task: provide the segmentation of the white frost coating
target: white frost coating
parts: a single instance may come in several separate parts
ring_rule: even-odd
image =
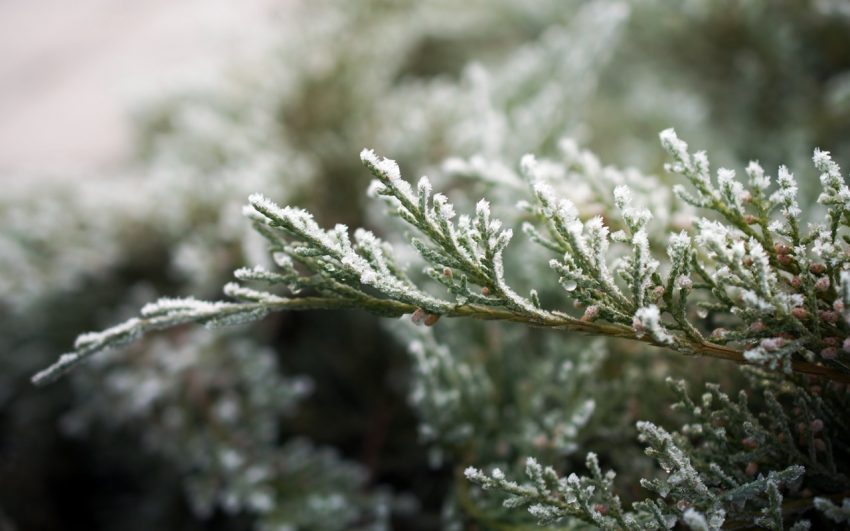
[[[433,200],[434,204],[437,208],[441,217],[446,220],[450,220],[455,217],[455,213],[453,205],[449,203],[447,197],[441,193],[438,193],[433,196]]]
[[[363,149],[360,154],[361,161],[375,168],[389,179],[392,181],[400,180],[401,178],[399,167],[395,161],[391,159],[380,157],[371,149]]]
[[[161,315],[168,315],[176,313],[190,313],[195,314],[212,313],[228,303],[202,301],[189,297],[191,298],[162,298],[152,303],[145,304],[141,311],[142,316],[147,317],[151,317]]]
[[[801,211],[797,203],[797,195],[798,187],[793,175],[788,170],[786,166],[780,166],[777,177],[778,190],[771,195],[770,200],[782,206],[782,213],[787,218],[799,218]]]
[[[626,209],[630,205],[632,200],[632,196],[631,189],[626,185],[620,185],[615,188],[613,193],[614,197],[615,204],[621,211]]]
[[[367,196],[373,198],[377,197],[386,191],[386,186],[377,179],[372,179],[367,189]]]
[[[679,139],[674,129],[670,128],[662,131],[659,136],[662,146],[676,159],[684,162],[689,160],[688,147],[687,143]]]
[[[661,322],[660,309],[655,305],[651,305],[637,309],[634,316],[633,327],[638,337],[642,337],[644,334],[649,333],[651,337],[660,343],[667,344],[673,344],[674,339],[663,326]]]
[[[420,198],[420,200],[429,198],[432,194],[432,186],[430,181],[427,176],[422,176],[418,182],[417,187],[417,192]]]
[[[539,165],[534,155],[530,154],[526,154],[521,159],[520,164],[520,168],[522,175],[529,179],[537,181],[540,178],[539,173]]]
[[[469,465],[464,471],[464,476],[468,479],[472,480],[475,479],[479,479],[484,475],[481,471]]]
[[[718,185],[722,187],[731,185],[731,183],[735,181],[736,172],[733,170],[725,168],[719,168],[717,174]]]
[[[691,238],[684,230],[677,234],[671,234],[669,240],[668,253],[672,260],[676,261],[676,257],[682,256],[691,246]]]
[[[490,214],[490,206],[489,202],[485,199],[480,199],[476,205],[476,214],[478,217],[482,217],[489,220]]]
[[[773,293],[777,280],[775,273],[769,262],[769,258],[762,246],[757,240],[751,238],[749,242],[750,251],[749,254],[753,261],[753,271],[759,283],[760,288],[764,296],[770,297]]]
[[[836,176],[840,178],[840,168],[832,159],[829,151],[824,151],[816,147],[813,154],[812,160],[817,170],[827,175],[821,175],[821,181],[825,184],[827,179],[834,179]]]
[[[394,190],[393,194],[399,199],[411,204],[415,204],[416,198],[409,182],[401,178],[400,170],[396,162],[393,160],[377,156],[371,149],[364,149],[361,153],[361,161],[374,172],[382,184]]]
[[[691,529],[695,531],[712,531],[708,523],[703,514],[698,512],[692,508],[688,508],[684,513],[682,517],[683,522]]]
[[[742,211],[744,186],[734,178],[736,174],[734,170],[723,168],[719,168],[717,175],[718,185],[722,195],[725,200],[735,206],[737,210]]]
[[[846,208],[850,205],[850,189],[845,185],[843,177],[841,175],[839,165],[833,161],[828,151],[823,151],[816,148],[812,159],[817,170],[821,172],[820,179],[823,189],[818,199],[820,203],[834,207],[836,206]],[[833,212],[830,216],[837,215],[841,215]]]
[[[634,208],[631,206],[632,198],[632,193],[630,188],[625,185],[620,185],[615,188],[614,193],[614,199],[615,205],[621,212],[623,217],[631,231],[641,230],[652,218],[652,214],[648,209],[642,208]]]
[[[78,350],[83,350],[94,347],[96,348],[101,345],[111,343],[115,345],[127,343],[138,337],[141,332],[140,327],[141,321],[135,317],[125,322],[99,332],[93,332],[82,334],[75,341],[74,348]]]
[[[696,237],[697,244],[708,249],[710,256],[720,255],[727,256],[727,240],[729,232],[726,226],[716,221],[701,218],[695,222],[698,229],[698,233]]]
[[[285,298],[266,292],[245,287],[235,282],[228,282],[223,289],[224,294],[230,297],[272,304],[275,303],[282,303],[288,301]]]
[[[756,161],[750,161],[745,171],[749,178],[749,183],[751,187],[763,191],[767,189],[770,185],[770,177],[766,175],[761,165]]]

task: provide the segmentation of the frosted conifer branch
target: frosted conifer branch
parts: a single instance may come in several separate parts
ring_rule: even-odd
[[[127,343],[149,331],[195,321],[214,326],[247,322],[284,309],[361,308],[385,316],[413,315],[414,320],[431,326],[442,316],[515,321],[531,325],[636,339],[683,352],[764,365],[777,370],[816,374],[843,381],[850,380],[844,352],[836,349],[848,336],[845,314],[846,255],[835,231],[845,221],[833,207],[847,194],[837,166],[825,152],[816,151],[815,164],[821,173],[831,230],[802,235],[796,224],[796,186],[787,170],[780,169],[777,192],[770,196],[764,192],[771,180],[755,162],[746,168],[750,190],[729,170],[718,171],[716,185],[709,175],[708,157],[702,152],[691,154],[672,129],[661,133],[661,142],[673,159],[668,168],[685,176],[694,189],[693,203],[718,213],[726,222],[697,219],[694,238],[683,232],[670,236],[666,254],[670,261],[662,267],[648,233],[652,217],[646,209],[636,205],[628,186],[620,185],[611,193],[623,227],[613,233],[600,216],[583,220],[573,202],[558,196],[536,158],[526,155],[519,164],[535,201],[521,206],[543,225],[526,224],[522,229],[533,240],[558,254],[550,263],[567,295],[589,308],[582,316],[542,307],[535,292],[524,298],[507,282],[503,256],[514,233],[492,217],[488,201],[478,201],[473,214],[458,215],[454,206],[423,177],[415,188],[402,178],[397,163],[364,149],[360,158],[375,178],[369,192],[384,199],[392,212],[417,231],[410,242],[427,265],[425,272],[452,296],[440,298],[414,283],[395,260],[393,247],[361,228],[351,236],[345,225],[323,230],[306,210],[279,206],[258,193],[251,196],[246,213],[269,243],[279,270],[239,269],[235,276],[242,281],[286,288],[288,295],[230,283],[224,293],[241,302],[204,302],[191,299],[166,299],[144,310],[141,317],[101,333],[81,336],[75,350],[35,378],[37,382],[51,381],[78,362],[95,352]],[[707,342],[701,322],[694,319],[693,297],[700,307],[738,323],[736,331],[714,331]],[[771,214],[779,208],[790,228],[778,228]],[[587,164],[588,171],[599,172],[598,165]]]
[[[498,491],[506,497],[503,503],[506,508],[525,508],[539,524],[584,522],[603,529],[658,530],[673,528],[677,522],[698,529],[714,529],[754,526],[782,530],[786,519],[800,511],[800,499],[786,505],[782,492],[795,493],[804,477],[816,482],[820,474],[837,482],[832,488],[842,492],[848,485],[846,475],[824,471],[821,464],[803,457],[805,446],[779,436],[787,429],[782,422],[797,422],[771,408],[763,417],[755,414],[746,401],[746,394],[735,402],[711,384],[698,404],[686,394],[684,383],[670,381],[671,386],[680,398],[677,406],[691,419],[677,432],[670,432],[650,422],[640,422],[636,425],[647,452],[666,474],[660,477],[642,480],[642,486],[657,495],[624,508],[615,493],[614,472],[602,473],[594,455],[587,455],[588,476],[580,476],[574,473],[562,478],[555,470],[529,458],[525,468],[526,483],[518,482],[503,470],[494,470],[489,474],[472,467],[467,469],[466,478],[488,490]],[[764,474],[758,473],[758,463],[768,466],[795,461],[806,464],[775,468]],[[838,509],[825,500],[809,499],[807,503],[827,511]],[[782,392],[808,396],[802,387],[792,392],[777,381]],[[801,519],[793,529],[806,529],[807,522]],[[804,404],[799,414],[802,419],[813,411],[806,412]],[[794,455],[776,455],[789,450],[789,443]],[[811,424],[814,430],[823,429],[819,422]]]

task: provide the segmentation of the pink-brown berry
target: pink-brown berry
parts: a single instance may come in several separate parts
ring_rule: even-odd
[[[838,352],[837,348],[833,347],[829,347],[821,350],[820,355],[823,359],[829,360],[833,360],[837,358],[837,354]]]
[[[824,322],[831,323],[836,323],[838,320],[838,313],[831,311],[822,310],[818,312],[819,319]]]
[[[809,270],[812,273],[816,275],[820,275],[824,273],[827,269],[825,264],[821,263],[814,263],[810,265]]]
[[[742,439],[741,444],[745,447],[749,449],[754,449],[758,447],[758,443],[754,439],[747,437],[749,438],[746,438]]]
[[[805,308],[801,307],[796,307],[792,309],[792,315],[799,320],[804,320],[808,318],[808,312]]]
[[[753,462],[749,462],[746,467],[745,472],[748,476],[755,476],[757,473],[759,468],[757,463]]]
[[[775,252],[779,255],[786,255],[790,254],[792,250],[791,247],[785,244],[781,243],[777,243],[774,247]]]
[[[598,316],[599,312],[599,308],[595,305],[590,305],[585,311],[581,319],[583,321],[587,321],[589,322],[595,320]]]

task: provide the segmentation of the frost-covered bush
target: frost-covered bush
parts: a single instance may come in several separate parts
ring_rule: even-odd
[[[796,495],[801,483],[818,492],[839,496],[849,485],[842,466],[847,425],[843,412],[850,373],[845,365],[850,287],[850,262],[841,238],[850,226],[849,191],[829,154],[816,149],[813,158],[823,188],[818,202],[826,208],[821,222],[801,232],[796,182],[786,167],[780,167],[774,192],[768,193],[772,180],[756,162],[749,163],[746,185],[723,167],[712,177],[705,152],[692,153],[671,129],[659,136],[672,161],[666,168],[687,178],[691,190],[676,185],[677,196],[695,207],[715,213],[717,219],[694,218],[691,237],[686,230],[670,235],[663,269],[647,234],[652,212],[635,204],[630,188],[623,183],[612,191],[619,218],[582,220],[573,202],[557,196],[548,182],[566,170],[545,172],[533,155],[524,156],[519,169],[530,191],[518,205],[527,237],[555,255],[548,264],[567,296],[585,308],[581,314],[545,306],[534,286],[525,296],[506,279],[504,255],[514,231],[492,216],[488,201],[481,199],[472,214],[458,214],[444,194],[434,192],[426,176],[414,187],[402,178],[397,163],[364,149],[360,158],[375,178],[369,193],[384,200],[389,212],[417,231],[409,239],[425,264],[424,275],[443,287],[448,296],[438,296],[410,278],[391,245],[360,228],[351,237],[345,224],[323,230],[308,212],[294,207],[280,207],[260,194],[252,195],[245,213],[267,241],[277,268],[240,268],[224,291],[235,303],[166,298],[143,307],[141,316],[101,332],[81,335],[73,351],[34,377],[36,383],[50,382],[87,357],[108,348],[125,344],[148,332],[197,321],[213,328],[252,321],[281,310],[361,308],[381,316],[410,316],[411,322],[432,327],[445,317],[511,321],[537,327],[628,339],[693,355],[760,365],[771,372],[755,375],[753,388],[767,388],[772,379],[794,408],[767,389],[763,417],[749,408],[745,391],[737,404],[713,385],[698,407],[683,391],[681,405],[696,419],[675,436],[650,422],[637,422],[640,439],[668,476],[640,483],[660,497],[638,503],[627,513],[612,489],[613,475],[602,476],[595,453],[588,458],[591,477],[560,479],[555,471],[529,459],[526,472],[534,486],[519,486],[496,468],[489,476],[470,466],[465,473],[471,481],[512,494],[505,507],[529,506],[530,514],[544,524],[572,517],[606,528],[656,529],[669,527],[679,518],[692,527],[719,528],[728,519],[783,529],[782,489]],[[475,413],[464,415],[464,408],[490,390],[468,365],[451,363],[441,346],[415,341],[411,346],[423,378],[413,397],[430,423],[423,424],[423,435],[472,440],[483,429],[463,423],[488,407],[479,405]],[[540,430],[522,433],[567,455],[576,449],[572,440],[593,412],[593,400],[558,409],[556,405],[529,412]],[[819,376],[830,388],[804,383],[806,375]],[[538,386],[534,403],[546,403],[546,389]],[[446,422],[441,417],[448,411],[463,416]],[[707,319],[728,328],[705,329]],[[273,289],[258,289],[244,284],[264,284]],[[556,424],[544,422],[556,410]],[[449,386],[441,378],[455,378]]]
[[[426,521],[434,507],[390,503],[376,476],[267,426],[285,425],[299,407],[282,372],[252,376],[253,356],[268,360],[273,331],[240,328],[215,337],[171,327],[194,321],[214,326],[247,322],[281,309],[359,308],[405,320],[384,320],[384,327],[409,351],[410,369],[401,380],[417,418],[419,439],[391,455],[400,460],[428,451],[426,474],[437,475],[443,525],[496,527],[527,522],[618,528],[765,526],[840,520],[847,479],[845,320],[843,178],[830,156],[818,151],[813,172],[800,155],[817,144],[845,156],[843,85],[848,21],[838,5],[816,1],[776,10],[769,2],[689,2],[673,7],[654,2],[373,2],[309,2],[252,60],[225,67],[211,82],[192,87],[143,111],[141,168],[151,176],[141,187],[135,182],[69,190],[70,199],[30,199],[25,193],[1,208],[11,216],[2,243],[15,272],[1,300],[16,318],[3,340],[15,348],[16,364],[30,366],[75,329],[107,324],[160,294],[209,298],[230,269],[245,263],[225,290],[232,303],[170,297],[145,306],[141,316],[102,333],[86,334],[41,380],[51,380],[80,359],[162,328],[169,332],[72,374],[75,406],[62,426],[79,437],[98,426],[144,433],[145,448],[182,471],[184,489],[198,519],[218,509],[261,526],[330,527],[381,524],[390,506]],[[205,422],[174,425],[174,417],[216,416],[215,406],[182,394],[188,380],[201,396],[231,396],[264,430],[240,418],[227,432],[274,470],[254,482],[251,457],[228,469],[227,442]],[[399,159],[405,171],[428,172],[432,180],[403,179],[399,167],[367,150],[361,156],[376,180],[369,190],[386,204],[354,199],[366,176],[355,155],[365,144]],[[692,152],[669,130],[661,135],[665,156],[652,137],[671,123],[732,168],[711,174],[705,154]],[[139,236],[161,255],[151,267],[125,272],[139,254]],[[134,289],[105,296],[91,287],[115,275]],[[607,165],[580,144],[590,146],[607,160],[653,172],[666,156],[669,171],[657,175]],[[294,492],[281,487],[303,473],[294,463],[303,463],[312,484]],[[56,300],[94,308],[68,319]],[[712,357],[759,365],[744,375]],[[66,223],[55,224],[47,202],[65,206]],[[684,377],[706,393],[694,400],[677,381]],[[246,211],[257,231],[240,221],[237,210],[254,191]],[[277,341],[279,359],[305,355]],[[337,326],[310,312],[325,336]],[[675,400],[664,390],[667,375],[674,375]],[[467,479],[509,496],[485,495]],[[787,95],[774,95],[774,86],[794,82]],[[822,200],[810,185],[822,173]],[[415,484],[396,481],[402,498]],[[43,207],[34,232],[28,218]],[[350,231],[338,222],[372,227]],[[648,345],[686,354],[676,358]]]

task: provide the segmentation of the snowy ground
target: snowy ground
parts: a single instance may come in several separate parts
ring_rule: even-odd
[[[131,102],[146,94],[155,93],[185,76],[209,67],[223,54],[229,54],[250,39],[251,32],[278,9],[287,0],[73,0],[1,0],[0,5],[0,179],[18,179],[42,176],[69,176],[116,171],[130,154],[130,132],[127,114]]]

